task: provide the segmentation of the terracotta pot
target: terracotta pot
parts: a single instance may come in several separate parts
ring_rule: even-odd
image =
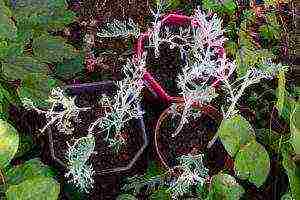
[[[107,143],[103,139],[105,134],[98,133],[94,133],[96,144],[95,150],[98,154],[92,154],[88,161],[93,164],[93,167],[97,175],[120,172],[128,170],[132,167],[142,154],[148,144],[147,136],[145,130],[143,119],[134,119],[129,121],[120,134],[126,136],[127,140],[126,146],[118,155],[113,153]],[[55,128],[48,129],[48,134],[50,150],[51,155],[54,161],[66,168],[67,164],[65,157],[66,149],[66,142],[73,145],[73,138],[79,138],[87,135],[87,130],[91,122],[95,121],[101,110],[97,107],[92,107],[91,110],[84,113],[82,122],[76,123],[73,135],[59,134]],[[112,94],[112,91],[115,90],[115,85],[111,82],[100,82],[96,83],[69,85],[65,87],[69,93],[78,95],[77,103],[86,106],[88,101],[84,98],[92,95],[91,92],[96,97],[102,94],[106,93],[107,95]]]
[[[172,153],[168,152],[169,147],[171,144],[173,151],[175,147],[175,155],[174,156],[178,157],[177,153],[181,154],[196,153],[205,149],[207,144],[213,136],[217,130],[217,124],[222,121],[222,116],[217,109],[209,105],[205,105],[195,104],[193,108],[201,109],[203,114],[195,120],[191,119],[189,123],[185,124],[179,134],[174,138],[162,135],[163,130],[166,133],[171,135],[172,133],[167,132],[168,127],[162,127],[167,122],[171,123],[175,118],[167,120],[172,116],[173,112],[172,109],[169,107],[163,111],[159,118],[156,126],[155,131],[154,141],[156,150],[160,161],[163,166],[167,169],[171,169],[174,162],[174,158],[169,158]],[[174,102],[178,113],[181,112],[184,106],[182,98],[176,97],[172,99],[173,104]],[[186,142],[179,147],[177,139]],[[179,123],[175,123],[173,130],[175,130]],[[187,134],[183,134],[188,130],[192,130]],[[203,134],[203,132],[212,133],[210,134]],[[198,120],[203,120],[204,123],[202,123]],[[200,130],[201,134],[197,134]]]

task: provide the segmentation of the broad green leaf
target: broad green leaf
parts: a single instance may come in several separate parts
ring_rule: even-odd
[[[17,158],[18,158],[24,155],[32,149],[35,145],[32,140],[32,138],[28,135],[21,134],[19,135],[20,139],[20,142],[18,150],[14,157]]]
[[[29,73],[36,73],[47,74],[48,68],[47,70],[47,65],[44,64],[38,61],[31,57],[27,56],[23,56],[21,57],[13,57],[3,63],[3,68],[2,66],[3,73],[7,76],[9,80],[15,80],[19,79],[23,80]]]
[[[295,200],[291,197],[293,196],[289,193],[287,193],[283,195],[280,200]]]
[[[294,200],[295,199],[300,199],[300,167],[296,165],[296,164],[293,159],[293,155],[294,153],[291,145],[287,144],[286,143],[282,149],[282,155],[283,159],[282,163],[287,173],[289,179],[289,183],[291,190],[291,194]]]
[[[36,176],[38,177],[33,177],[30,179],[26,180],[19,184],[10,186],[6,192],[6,196],[8,200],[57,200],[60,190],[60,186],[58,182],[52,178],[48,177],[44,177]]]
[[[44,35],[34,39],[32,45],[34,56],[40,60],[40,61],[50,63],[61,62],[65,59],[70,59],[74,58],[79,55],[73,46],[66,43],[64,39],[60,37],[56,37],[47,35]]]
[[[291,115],[290,122],[291,139],[291,143],[293,147],[296,154],[300,155],[300,104],[299,102],[295,102],[295,105],[294,110]]]
[[[6,6],[2,5],[0,5],[0,38],[5,38],[12,39],[16,37],[17,28],[16,27],[13,21],[10,19],[11,15],[11,11]]]
[[[78,73],[83,71],[84,69],[84,61],[82,56],[79,56],[79,57],[72,59],[66,60],[62,63],[57,64],[55,71],[55,74],[59,77],[64,78],[62,79],[67,79],[74,78]]]
[[[23,50],[24,48],[23,44],[17,43],[9,39],[1,38],[0,36],[0,60],[6,61],[10,59],[8,58],[20,56],[23,54]]]
[[[224,174],[220,173],[216,175],[215,174],[212,178],[212,181],[210,189],[208,196],[208,200],[235,200],[240,199],[240,198],[243,194],[245,191],[242,186],[241,186],[236,182],[235,178],[227,174]]]
[[[279,39],[280,35],[280,27],[278,26],[273,26],[268,24],[264,24],[266,25],[263,25],[259,28],[259,32],[262,37],[263,38],[269,40],[275,40]]]
[[[238,177],[242,179],[246,179],[253,183],[258,187],[260,187],[265,181],[268,175],[270,168],[270,162],[268,154],[264,147],[258,143],[257,143],[254,138],[253,140],[242,146],[237,154],[235,158],[234,167],[234,169]]]
[[[23,164],[16,167],[10,169],[6,174],[6,179],[8,184],[11,185],[16,185],[26,180],[29,180],[37,176],[53,177],[54,175],[53,171],[46,165],[45,165],[38,159],[31,159]]]
[[[35,73],[31,73],[26,75],[22,81],[22,83],[19,92],[20,98],[26,98],[31,99],[36,106],[44,107],[48,105],[47,101],[45,100],[48,100],[48,94],[50,93],[50,89],[48,85],[48,76],[43,74]]]
[[[7,122],[1,119],[0,120],[0,168],[2,169],[7,166],[16,153],[18,149],[19,142],[19,138],[17,130],[10,124]]]
[[[8,111],[10,104],[15,105],[21,105],[19,104],[20,102],[18,96],[15,90],[7,85],[6,81],[0,81],[0,107],[1,119],[8,119]]]
[[[233,157],[234,157],[237,152],[238,152],[242,145],[244,145],[249,141],[255,138],[254,130],[253,129],[248,121],[240,115],[236,115],[228,119],[224,119],[221,124],[219,128],[217,133],[221,140],[227,152]]]
[[[42,1],[38,0],[17,0],[16,5],[15,14],[16,12],[16,18],[19,23],[20,21],[22,25],[18,27],[22,30],[26,30],[30,32],[34,32],[56,30],[60,30],[64,28],[68,24],[72,23],[75,18],[75,13],[67,9],[67,5],[65,0],[46,0]]]
[[[122,194],[118,196],[116,200],[136,200],[138,199],[134,196],[130,194]]]

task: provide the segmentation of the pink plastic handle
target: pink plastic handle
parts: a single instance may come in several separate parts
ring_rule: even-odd
[[[168,95],[164,89],[155,80],[149,72],[145,72],[144,76],[144,80],[148,85],[159,97],[164,102],[168,104],[172,103],[172,99],[176,98],[177,97],[172,97]],[[199,24],[197,20],[193,20],[193,18],[188,16],[176,14],[172,13],[173,14],[169,14],[161,20],[162,24],[167,23],[175,24],[179,25],[183,25],[187,23],[191,23],[193,27],[197,26],[201,26],[201,24]],[[135,54],[134,59],[135,62],[141,59],[144,51],[144,41],[149,38],[150,34],[151,34],[151,30],[141,33],[141,34],[137,41],[136,46],[135,44],[134,50]],[[212,86],[214,87],[218,87],[219,85],[220,80],[218,79],[213,82]],[[225,52],[223,47],[218,52],[220,56],[223,56]]]

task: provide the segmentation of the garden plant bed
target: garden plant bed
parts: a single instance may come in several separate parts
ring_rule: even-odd
[[[296,9],[295,2],[288,0],[279,1],[189,0],[37,0],[0,0],[0,185],[0,200],[13,200],[188,200],[192,199],[215,200],[275,200],[300,199],[300,122],[299,87],[296,82],[295,52]]]

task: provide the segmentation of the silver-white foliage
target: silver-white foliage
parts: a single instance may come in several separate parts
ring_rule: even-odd
[[[110,38],[114,37],[118,38],[119,37],[126,38],[132,35],[136,38],[138,38],[140,34],[140,30],[137,24],[130,18],[129,18],[128,22],[124,21],[120,21],[116,19],[114,19],[111,23],[107,23],[104,28],[98,30],[100,31],[96,33],[98,37],[106,38]]]
[[[224,120],[228,119],[235,114],[239,111],[236,109],[236,105],[238,101],[242,96],[243,95],[246,88],[254,84],[258,83],[263,79],[272,79],[276,74],[279,70],[285,70],[289,67],[288,66],[284,66],[280,63],[278,64],[272,63],[271,59],[267,59],[257,68],[252,68],[247,71],[245,75],[237,79],[235,82],[231,83],[229,82],[228,77],[223,77],[222,81],[224,90],[229,94],[229,97],[227,98],[229,105],[227,109],[223,109],[223,114]],[[218,134],[216,134],[211,140],[208,144],[208,148],[209,148],[213,145],[216,140],[218,136]]]
[[[144,73],[145,57],[144,53],[143,59],[138,63],[133,63],[132,61],[128,60],[127,64],[124,66],[123,71],[125,77],[122,81],[117,81],[116,84],[118,88],[116,95],[111,98],[105,95],[103,95],[100,101],[102,107],[106,108],[104,116],[99,118],[93,123],[91,125],[89,129],[89,133],[92,133],[96,127],[100,127],[100,132],[106,134],[105,139],[110,145],[113,149],[119,150],[120,145],[124,144],[125,142],[120,133],[127,122],[133,119],[137,119],[141,118],[144,113],[139,106],[141,99],[141,92],[143,88],[143,83],[142,78]]]
[[[47,124],[40,130],[43,134],[52,124],[56,126],[60,132],[67,134],[72,134],[74,127],[72,123],[72,119],[75,123],[80,121],[78,117],[78,116],[81,111],[85,111],[91,108],[82,108],[78,107],[75,103],[75,98],[77,97],[69,97],[65,95],[63,90],[61,88],[57,87],[58,88],[53,88],[50,93],[49,98],[47,101],[51,104],[50,109],[46,110],[42,110],[36,107],[30,99],[23,99],[22,101],[25,107],[29,109],[33,109],[37,111],[39,113],[41,113],[45,115],[47,120]]]
[[[179,161],[179,165],[175,167],[178,168],[182,170],[182,171],[181,175],[174,180],[171,184],[169,191],[171,192],[172,196],[174,199],[178,199],[178,197],[190,192],[191,187],[195,185],[198,185],[203,186],[203,185],[208,177],[209,179],[208,169],[204,166],[203,161],[204,154],[199,154],[197,155],[183,155],[178,159]]]
[[[74,184],[76,186],[81,190],[85,192],[88,192],[93,186],[94,181],[93,179],[94,171],[92,165],[88,164],[88,160],[92,153],[94,153],[95,143],[95,139],[93,135],[90,134],[85,137],[80,138],[75,140],[74,144],[72,145],[68,144],[68,149],[66,154],[66,158],[68,161],[68,168],[67,166],[68,171],[65,175],[65,177],[70,178],[70,182]]]
[[[184,100],[184,107],[179,125],[173,134],[173,137],[177,135],[181,130],[184,124],[188,122],[188,118],[193,114],[196,117],[195,112],[191,112],[191,110],[195,104],[202,105],[209,104],[217,95],[211,81],[214,79],[219,79],[230,76],[233,72],[235,68],[234,63],[229,61],[224,54],[219,54],[219,50],[223,48],[223,43],[226,39],[223,35],[224,30],[223,30],[221,25],[222,21],[215,15],[210,18],[199,9],[195,11],[195,15],[192,17],[191,24],[193,31],[192,39],[188,42],[190,49],[188,53],[192,54],[184,61],[186,62],[182,70],[182,73],[179,73],[177,81],[178,88],[182,90],[181,94]],[[200,109],[197,110],[200,114]]]

